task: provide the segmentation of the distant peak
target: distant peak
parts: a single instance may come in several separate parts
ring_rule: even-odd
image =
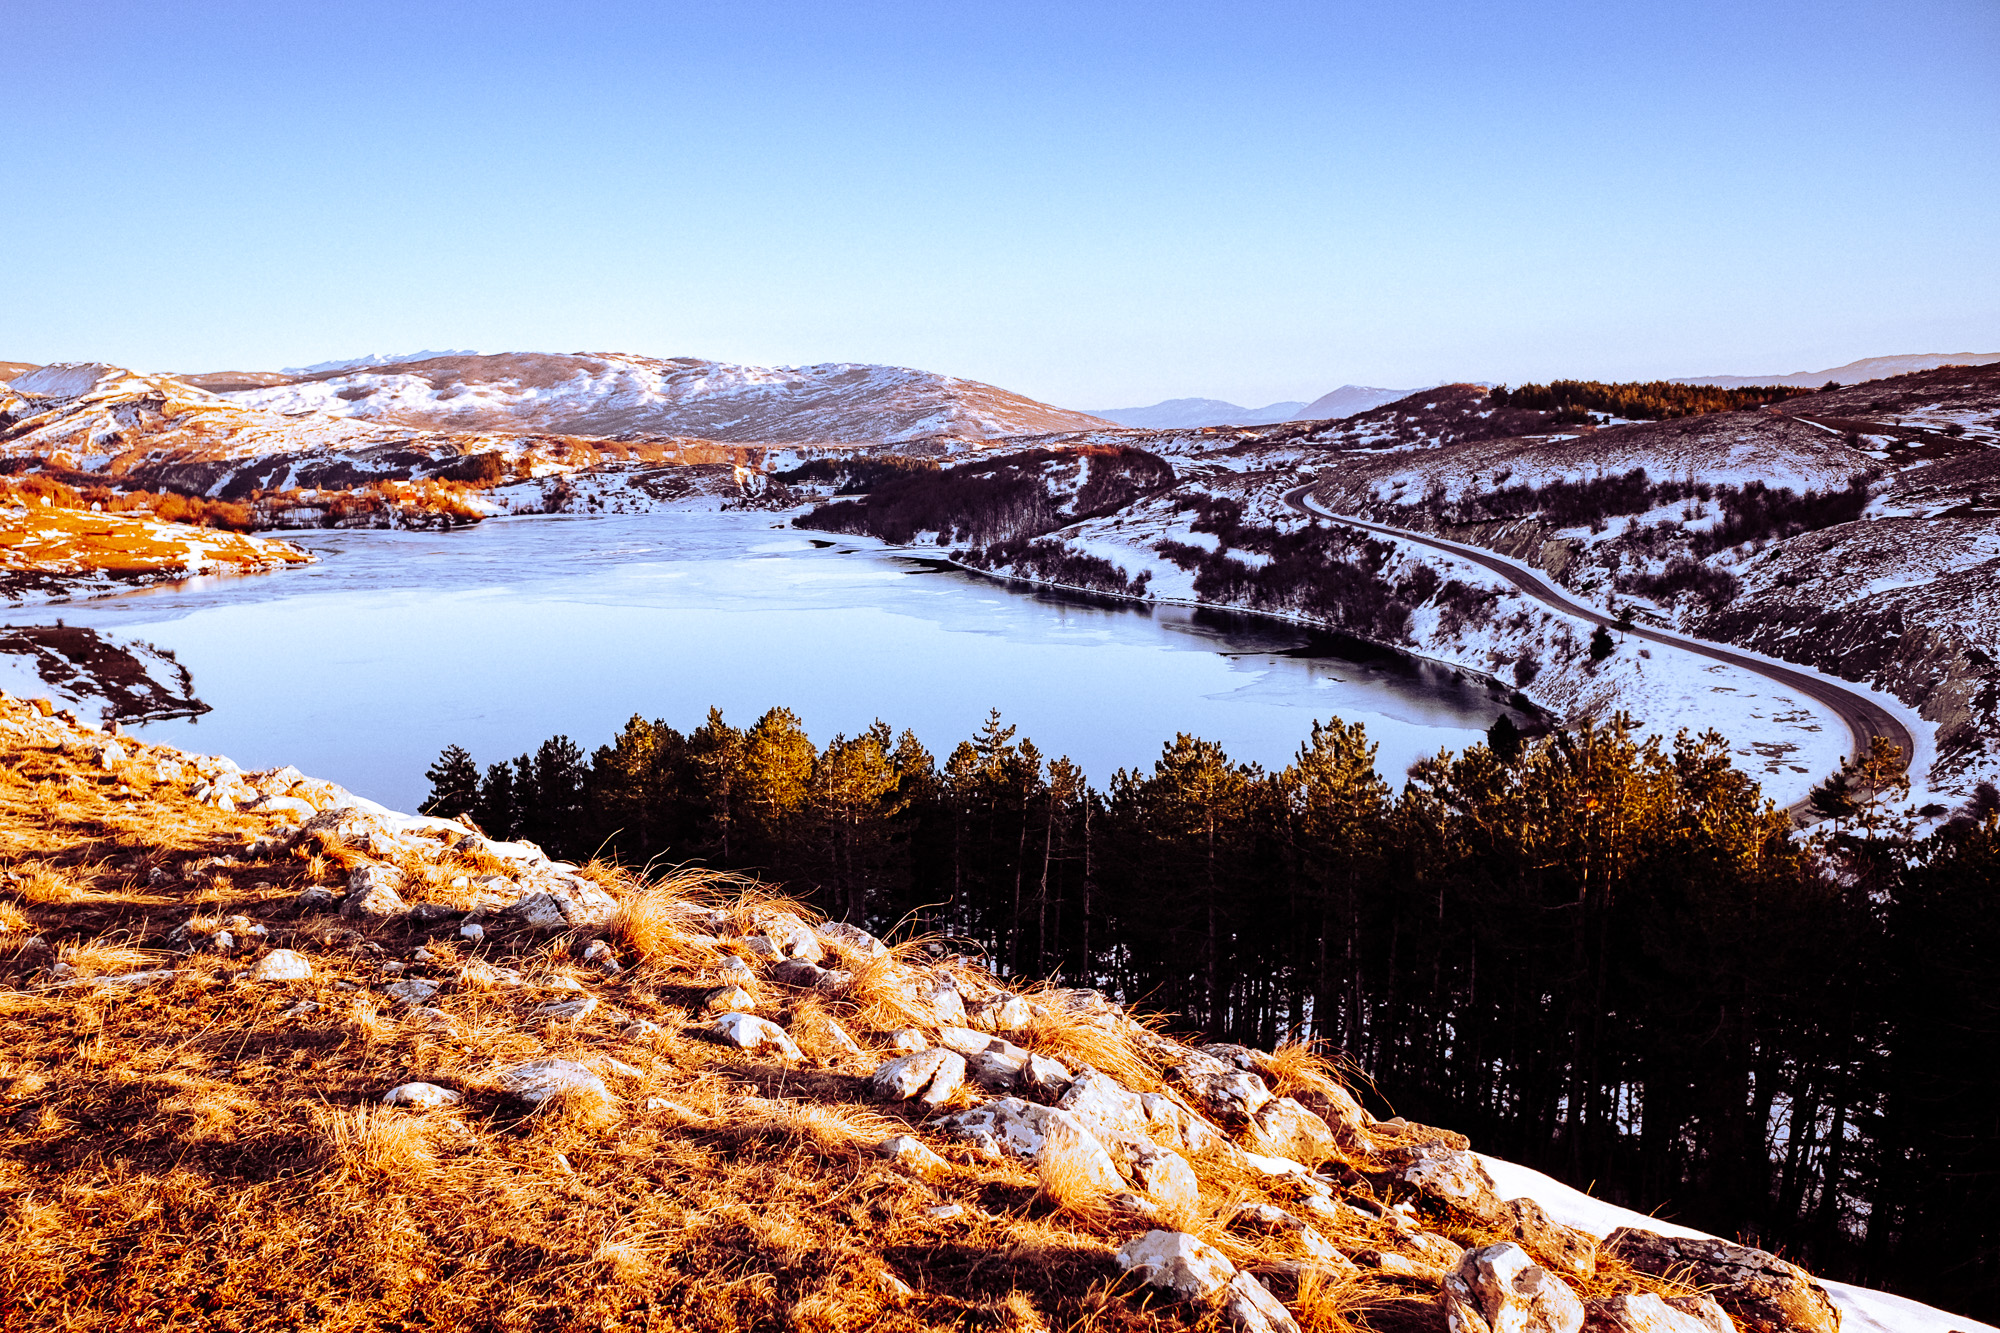
[[[349,359],[329,361],[303,367],[285,367],[282,373],[289,375],[305,375],[341,370],[386,366],[450,356],[476,356],[480,353],[467,349],[441,351],[431,350],[392,354],[376,354]]]

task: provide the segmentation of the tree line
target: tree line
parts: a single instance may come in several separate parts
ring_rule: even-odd
[[[564,736],[483,772],[456,746],[431,767],[428,812],[470,816],[492,837],[528,837],[560,857],[727,867],[778,882],[829,914],[896,938],[943,936],[1013,976],[1053,976],[1174,1014],[1212,1037],[1268,1045],[1290,1034],[1324,1041],[1367,1078],[1376,1109],[1465,1130],[1485,1148],[1703,1229],[1755,1238],[1829,1273],[1868,1280],[1989,1318],[2000,1295],[2000,921],[1990,891],[2000,879],[2000,799],[1985,799],[1932,835],[1917,837],[1890,815],[1891,782],[1869,781],[1822,793],[1834,832],[1803,840],[1732,761],[1717,734],[1640,741],[1622,718],[1529,740],[1499,723],[1484,744],[1420,761],[1392,791],[1359,724],[1317,723],[1291,762],[1274,772],[1231,761],[1219,744],[1180,734],[1148,768],[1120,770],[1100,789],[994,716],[938,761],[913,734],[883,724],[815,746],[798,717],[780,707],[740,729],[713,711],[691,732],[637,718],[589,757]]]
[[[778,473],[778,480],[842,478],[837,491],[866,490],[859,498],[830,500],[794,522],[798,527],[876,536],[896,544],[908,543],[921,533],[936,533],[941,544],[964,542],[980,547],[1038,537],[1068,524],[1122,509],[1142,495],[1172,485],[1175,476],[1168,462],[1146,451],[1121,445],[1087,445],[1060,449],[1034,448],[991,459],[975,459],[947,469],[917,465],[888,465],[884,459],[813,460],[793,473]]]
[[[1593,381],[1559,380],[1546,384],[1530,383],[1511,389],[1501,384],[1490,391],[1489,398],[1494,406],[1556,413],[1557,422],[1587,422],[1592,412],[1629,420],[1655,420],[1752,409],[1815,391],[1789,386],[1752,386],[1736,388],[1690,385],[1663,381],[1616,383]]]

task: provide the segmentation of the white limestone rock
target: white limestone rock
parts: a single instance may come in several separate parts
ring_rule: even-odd
[[[948,1169],[949,1165],[945,1159],[913,1136],[898,1135],[884,1140],[873,1147],[874,1154],[889,1159],[919,1175],[928,1175]]]
[[[948,1100],[962,1084],[967,1068],[965,1059],[954,1051],[935,1048],[890,1059],[879,1066],[871,1078],[871,1085],[877,1094],[896,1101],[921,1100],[925,1105],[937,1106]]]
[[[351,872],[348,883],[349,893],[340,910],[341,916],[385,919],[405,914],[408,908],[400,893],[407,881],[399,871],[384,865],[369,863]]]
[[[879,958],[887,955],[890,951],[880,940],[865,930],[847,923],[828,921],[820,924],[815,930],[821,937],[865,958]]]
[[[408,978],[387,985],[383,990],[390,998],[407,1005],[421,1005],[432,999],[441,989],[439,983],[421,978]]]
[[[1238,1208],[1232,1219],[1233,1225],[1289,1240],[1309,1257],[1316,1260],[1331,1261],[1345,1257],[1315,1228],[1291,1212],[1266,1203],[1248,1203]]]
[[[290,949],[273,949],[260,958],[248,973],[249,980],[271,983],[310,980],[314,974],[310,960],[304,955]]]
[[[1580,1333],[1586,1316],[1582,1300],[1561,1280],[1538,1266],[1520,1246],[1508,1242],[1465,1252],[1454,1271],[1444,1278],[1438,1298],[1451,1333]]]
[[[1736,1326],[1727,1312],[1709,1295],[1696,1295],[1667,1299],[1652,1293],[1632,1293],[1584,1301],[1584,1333],[1736,1333]]]
[[[774,1050],[783,1058],[790,1060],[802,1060],[803,1054],[785,1031],[776,1024],[754,1015],[740,1012],[731,1012],[719,1016],[706,1030],[711,1036],[727,1044],[753,1053]]]
[[[1285,1308],[1250,1273],[1239,1273],[1224,1254],[1185,1232],[1154,1230],[1129,1242],[1116,1253],[1118,1266],[1179,1300],[1222,1309],[1226,1319],[1243,1333],[1298,1333],[1298,1326]]]
[[[553,1098],[576,1098],[610,1104],[613,1096],[600,1077],[585,1066],[574,1061],[559,1059],[540,1059],[512,1067],[498,1075],[501,1089],[514,1098],[532,1105],[539,1105]]]
[[[426,1110],[460,1104],[463,1100],[462,1094],[455,1090],[426,1082],[408,1082],[389,1089],[382,1097],[383,1104]]]
[[[585,995],[571,1000],[551,1002],[537,1007],[531,1013],[536,1019],[559,1021],[575,1021],[586,1017],[598,1007],[600,1001],[594,996]]]

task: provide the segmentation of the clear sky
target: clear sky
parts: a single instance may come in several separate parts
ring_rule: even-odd
[[[569,3],[3,0],[0,20],[0,360],[97,359],[162,370],[263,369],[385,350],[617,350],[783,364],[844,360],[906,364],[982,379],[1072,407],[1208,395],[1255,405],[1357,383],[1402,387],[1441,380],[1787,372],[1896,352],[2000,351],[2000,2],[1980,0],[1675,3],[1003,3]]]

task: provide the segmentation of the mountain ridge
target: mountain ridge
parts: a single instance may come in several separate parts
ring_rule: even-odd
[[[1844,386],[1926,371],[1950,365],[1978,366],[2000,361],[2000,353],[1961,353],[1947,354],[1901,354],[1864,358],[1823,370],[1793,372],[1785,375],[1684,377],[1669,382],[1688,385],[1727,388],[1773,385],[1818,388],[1830,382]]]
[[[239,404],[439,430],[501,430],[615,437],[636,432],[696,437],[734,443],[900,443],[935,437],[978,440],[1004,436],[1107,426],[1101,418],[1045,404],[990,384],[911,368],[840,362],[796,367],[754,366],[689,357],[662,358],[611,352],[559,354],[535,353],[433,357],[421,361],[323,371],[229,394]]]

